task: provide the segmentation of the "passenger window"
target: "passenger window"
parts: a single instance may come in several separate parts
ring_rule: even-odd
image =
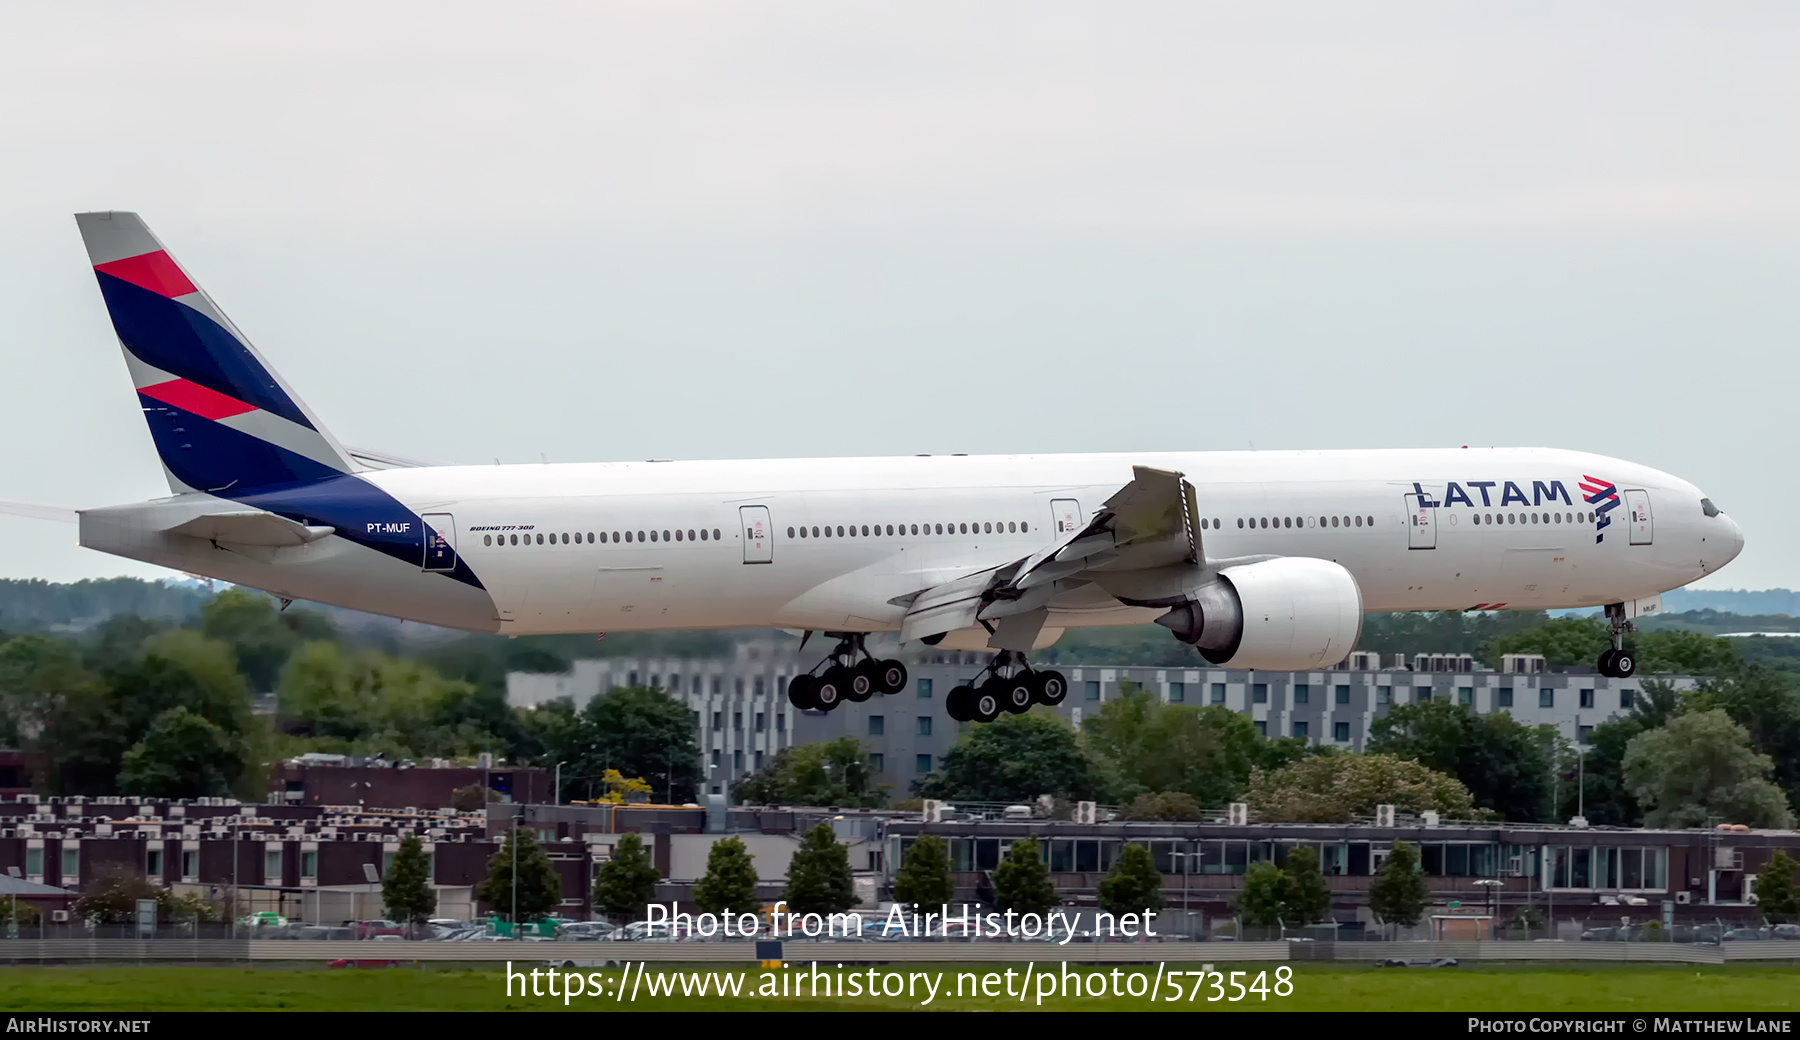
[[[1239,529],[1243,529],[1245,525],[1243,518],[1237,518],[1237,525]]]
[[[714,540],[721,540],[721,535],[719,529],[713,529],[712,534]]]
[[[484,545],[492,545],[492,535],[484,535]]]
[[[662,537],[665,542],[670,540],[670,533],[667,529],[662,532]]]
[[[1024,522],[1020,522],[1020,530],[1022,534],[1028,532],[1028,524]]]

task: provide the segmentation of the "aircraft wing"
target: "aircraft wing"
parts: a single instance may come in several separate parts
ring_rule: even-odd
[[[173,533],[223,544],[264,547],[284,547],[301,545],[316,541],[334,533],[335,528],[327,526],[308,526],[264,511],[231,511],[200,516],[169,529]]]
[[[1124,602],[1170,598],[1202,579],[1204,559],[1193,486],[1181,474],[1142,466],[1133,468],[1133,479],[1107,500],[1089,523],[1031,556],[923,590],[912,601],[902,627],[901,640],[919,639],[977,625],[993,629],[992,622],[1042,609],[1061,594],[1092,583]]]

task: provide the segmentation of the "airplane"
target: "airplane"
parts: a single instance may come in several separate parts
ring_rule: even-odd
[[[835,647],[786,691],[796,709],[820,711],[904,687],[906,667],[869,652],[868,637],[884,633],[934,646],[995,652],[989,665],[950,695],[946,708],[956,720],[985,722],[1065,698],[1067,679],[1027,660],[1072,627],[1159,623],[1217,667],[1283,670],[1329,669],[1349,656],[1367,612],[1603,608],[1613,639],[1596,668],[1614,678],[1636,671],[1622,638],[1670,590],[1717,571],[1742,551],[1742,530],[1691,483],[1641,464],[1549,448],[1199,452],[434,466],[344,447],[133,212],[88,212],[76,218],[172,493],[165,499],[78,511],[82,546],[275,594],[461,630],[509,635],[773,627],[835,639]]]

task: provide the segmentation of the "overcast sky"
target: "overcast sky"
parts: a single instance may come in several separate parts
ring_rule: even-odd
[[[1706,587],[1800,587],[1800,542],[1784,537],[1800,498],[1781,461],[1794,455],[1800,259],[1800,8],[1790,3],[978,3],[736,2],[202,4],[9,3],[0,8],[0,348],[6,396],[0,499],[94,507],[168,493],[70,214],[91,209],[135,209],[343,441],[448,462],[1119,450],[1549,445],[1622,456],[1690,478],[1745,527],[1749,547]],[[73,547],[74,528],[0,516],[0,576],[57,579],[166,572]]]

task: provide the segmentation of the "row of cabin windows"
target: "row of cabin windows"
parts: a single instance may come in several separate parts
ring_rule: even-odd
[[[606,532],[570,533],[495,535],[484,535],[484,545],[502,545],[539,544],[576,544],[611,543],[653,542],[710,541],[723,540],[719,529],[689,529],[685,531],[673,530],[635,532],[623,531]]]
[[[1024,522],[981,522],[977,523],[873,525],[803,526],[786,528],[788,538],[864,537],[922,535],[1017,533],[1029,533],[1029,524]]]
[[[1589,523],[1595,521],[1597,514],[1590,512],[1566,513],[1538,513],[1534,512],[1513,514],[1481,513],[1474,514],[1472,522],[1478,525],[1509,524]]]
[[[1375,521],[1373,516],[1339,516],[1297,517],[1286,516],[1282,517],[1237,518],[1237,528],[1302,528],[1310,526],[1325,527],[1374,527]],[[1211,522],[1214,529],[1219,528],[1219,521],[1215,519]],[[1202,528],[1207,526],[1203,519]]]

